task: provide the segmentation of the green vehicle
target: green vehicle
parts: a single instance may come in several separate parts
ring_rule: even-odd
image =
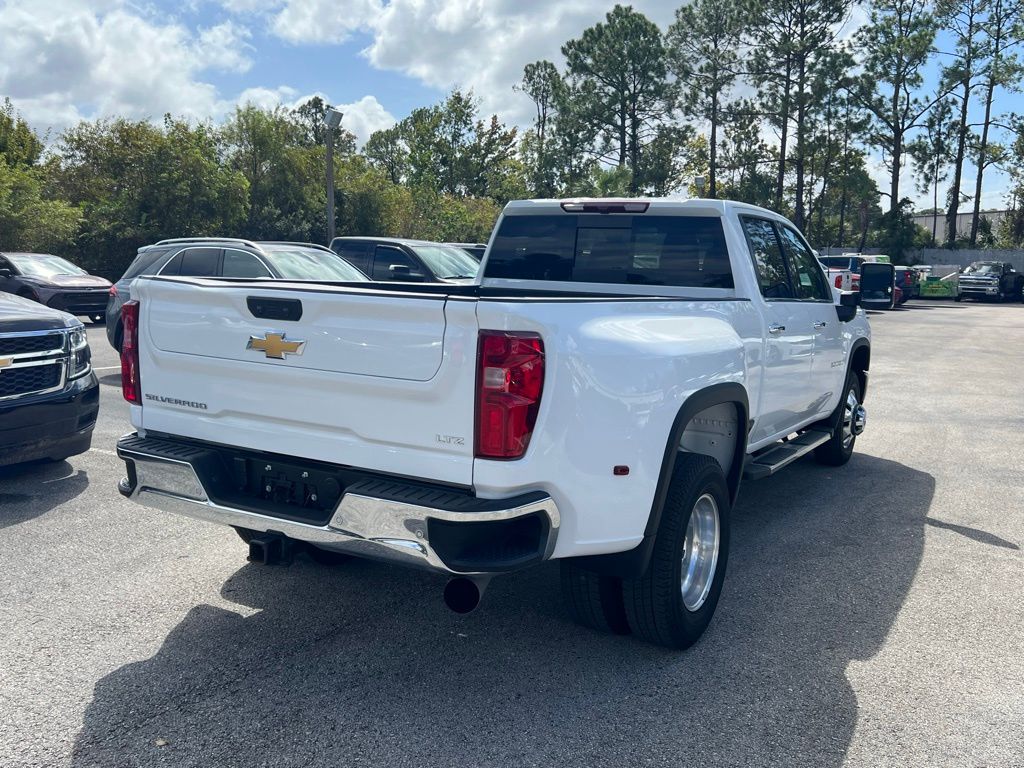
[[[955,299],[958,295],[958,271],[956,266],[937,266],[923,265],[915,268],[920,272],[919,294],[920,298],[942,298]]]

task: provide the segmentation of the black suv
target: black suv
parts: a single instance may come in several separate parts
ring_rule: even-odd
[[[71,315],[12,294],[0,293],[0,466],[44,458],[60,460],[89,450],[99,407],[99,385],[91,366],[91,356],[85,329],[80,321]]]
[[[367,276],[323,246],[307,243],[275,242],[258,242],[229,238],[185,238],[163,240],[153,245],[141,247],[136,257],[124,274],[110,290],[106,313],[106,327],[108,342],[120,352],[122,337],[121,306],[131,299],[130,287],[133,280],[140,276],[149,275],[306,280],[338,282],[367,282]]]
[[[87,316],[95,322],[102,322],[111,284],[108,280],[91,274],[63,258],[50,254],[13,252],[0,253],[0,291],[17,295],[75,315]]]
[[[462,248],[440,243],[407,239],[378,237],[336,237],[331,243],[330,249],[376,281],[423,282],[469,282],[475,278],[480,266],[478,261]]]

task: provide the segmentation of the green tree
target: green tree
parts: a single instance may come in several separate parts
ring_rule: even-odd
[[[12,103],[9,98],[5,98],[0,109],[0,154],[9,167],[19,166],[24,167],[34,166],[39,162],[44,146],[42,141],[23,118],[16,112]]]
[[[724,124],[719,149],[720,178],[718,183],[720,196],[762,206],[770,206],[773,200],[774,182],[770,169],[776,162],[771,149],[761,136],[761,118],[754,105],[748,100],[743,100],[734,105],[730,119]]]
[[[65,201],[52,199],[44,193],[43,174],[40,168],[8,165],[5,154],[0,154],[0,248],[10,250],[22,250],[32,252],[65,252],[77,233],[82,219],[80,210]]]
[[[327,137],[327,127],[324,121],[328,110],[330,106],[319,96],[313,96],[302,104],[291,110],[292,119],[298,126],[300,130],[300,140],[303,145],[310,146],[325,146]],[[343,128],[334,130],[334,149],[336,154],[347,155],[356,152],[356,138],[354,134]]]
[[[645,187],[646,181],[640,172],[644,150],[658,135],[658,126],[669,116],[673,94],[668,82],[665,49],[660,31],[655,24],[631,8],[617,5],[606,15],[606,21],[585,29],[580,38],[565,43],[562,48],[569,74],[583,100],[579,107],[584,118],[598,133],[603,142],[597,151],[600,157],[632,170],[629,192],[634,194]]]
[[[871,0],[869,22],[860,29],[855,39],[856,46],[866,52],[863,64],[863,73],[854,86],[854,93],[871,115],[871,123],[866,135],[867,144],[882,151],[890,173],[889,211],[897,220],[901,209],[900,174],[908,135],[932,106],[933,101],[924,101],[914,93],[923,83],[922,71],[932,55],[932,48],[938,26],[935,16],[929,11],[928,0]]]
[[[747,20],[740,0],[695,0],[692,4],[682,6],[676,11],[674,23],[669,27],[666,38],[669,66],[680,85],[680,105],[685,115],[707,122],[709,128],[708,197],[716,198],[718,190],[718,149],[719,133],[728,113],[728,98],[743,65],[741,54],[741,38]]]
[[[236,108],[235,114],[223,127],[222,134],[228,167],[243,175],[248,184],[248,205],[242,234],[253,239],[280,239],[310,241],[321,241],[326,227],[326,193],[324,187],[325,147],[308,144],[303,128],[285,108],[265,109],[249,104]]]
[[[805,187],[808,157],[811,150],[809,140],[816,119],[820,117],[818,107],[823,92],[841,85],[851,61],[838,44],[841,27],[851,5],[850,0],[779,0],[760,3],[749,25],[754,51],[752,68],[759,83],[763,109],[779,132],[780,140],[776,186],[776,206],[781,207],[784,194],[787,168],[791,166],[794,173],[794,223],[801,228],[805,226]],[[791,128],[793,144],[788,143]]]
[[[990,130],[997,119],[993,114],[994,97],[998,89],[1008,93],[1020,92],[1024,69],[1016,53],[1017,49],[1024,44],[1024,5],[1018,0],[990,0],[986,17],[981,24],[985,60],[983,70],[983,87],[984,115],[975,157],[976,179],[970,242],[972,248],[977,242],[984,173],[988,167],[994,164],[1002,154],[1001,147],[993,147],[990,142]]]
[[[942,68],[942,81],[947,90],[958,102],[952,181],[948,193],[948,206],[946,216],[946,243],[951,246],[955,244],[957,237],[959,207],[964,198],[961,190],[964,166],[969,147],[973,140],[969,119],[970,105],[974,91],[982,86],[981,72],[984,59],[982,28],[982,21],[987,0],[939,0],[937,7],[937,17],[954,40],[953,61]]]
[[[57,157],[47,165],[47,181],[56,194],[82,210],[83,226],[73,251],[80,263],[110,277],[118,278],[139,247],[165,237],[214,234],[235,235],[245,218],[247,184],[244,177],[223,164],[219,131],[206,124],[191,126],[185,121],[166,117],[161,127],[144,121],[106,120],[81,123],[63,133],[56,147]]]
[[[930,247],[936,247],[936,236],[939,211],[939,185],[948,177],[954,151],[953,142],[956,132],[956,126],[953,120],[953,102],[947,97],[937,101],[929,112],[922,126],[923,134],[907,145],[907,151],[917,168],[917,189],[923,193],[931,193],[933,202]]]
[[[48,167],[39,165],[44,144],[27,123],[15,110],[9,99],[5,99],[0,109],[0,249],[35,251],[64,251],[73,240],[81,224],[81,212],[74,206],[49,194],[47,188]]]
[[[389,128],[376,131],[368,139],[363,150],[364,155],[377,167],[383,170],[392,184],[400,184],[404,182],[409,170],[409,153],[403,138],[401,125],[396,125]]]
[[[532,190],[535,195],[541,197],[550,197],[555,194],[557,182],[555,168],[549,148],[552,123],[557,107],[566,87],[564,80],[554,64],[545,59],[525,65],[522,79],[516,88],[526,94],[534,102],[535,112],[532,138],[527,139],[522,146]]]

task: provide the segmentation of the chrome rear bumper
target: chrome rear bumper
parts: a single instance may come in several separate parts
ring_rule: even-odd
[[[454,509],[423,505],[360,492],[360,485],[373,488],[374,483],[356,484],[340,498],[326,525],[317,525],[219,503],[211,495],[189,457],[188,447],[175,452],[173,443],[127,435],[118,442],[117,453],[129,465],[129,474],[118,487],[123,495],[143,505],[215,523],[284,536],[325,548],[368,558],[391,561],[446,573],[492,573],[510,570],[550,558],[558,534],[560,518],[556,503],[543,492],[531,492],[500,501],[460,496]],[[496,539],[486,545],[504,548],[502,522],[524,521],[537,517],[539,536],[535,553],[520,564],[515,558],[508,562],[495,561],[494,567],[465,567],[450,545],[442,546],[442,539],[460,538],[470,525],[485,523],[494,524],[482,534]],[[420,494],[424,498],[444,498],[445,492]],[[432,528],[438,540],[431,544]]]

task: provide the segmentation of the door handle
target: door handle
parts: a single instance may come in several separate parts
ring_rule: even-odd
[[[823,321],[815,321],[812,326],[816,329],[821,329],[827,326],[827,322]]]
[[[769,333],[774,334],[778,334],[784,332],[786,329],[784,325],[778,324],[773,323],[768,326]]]

